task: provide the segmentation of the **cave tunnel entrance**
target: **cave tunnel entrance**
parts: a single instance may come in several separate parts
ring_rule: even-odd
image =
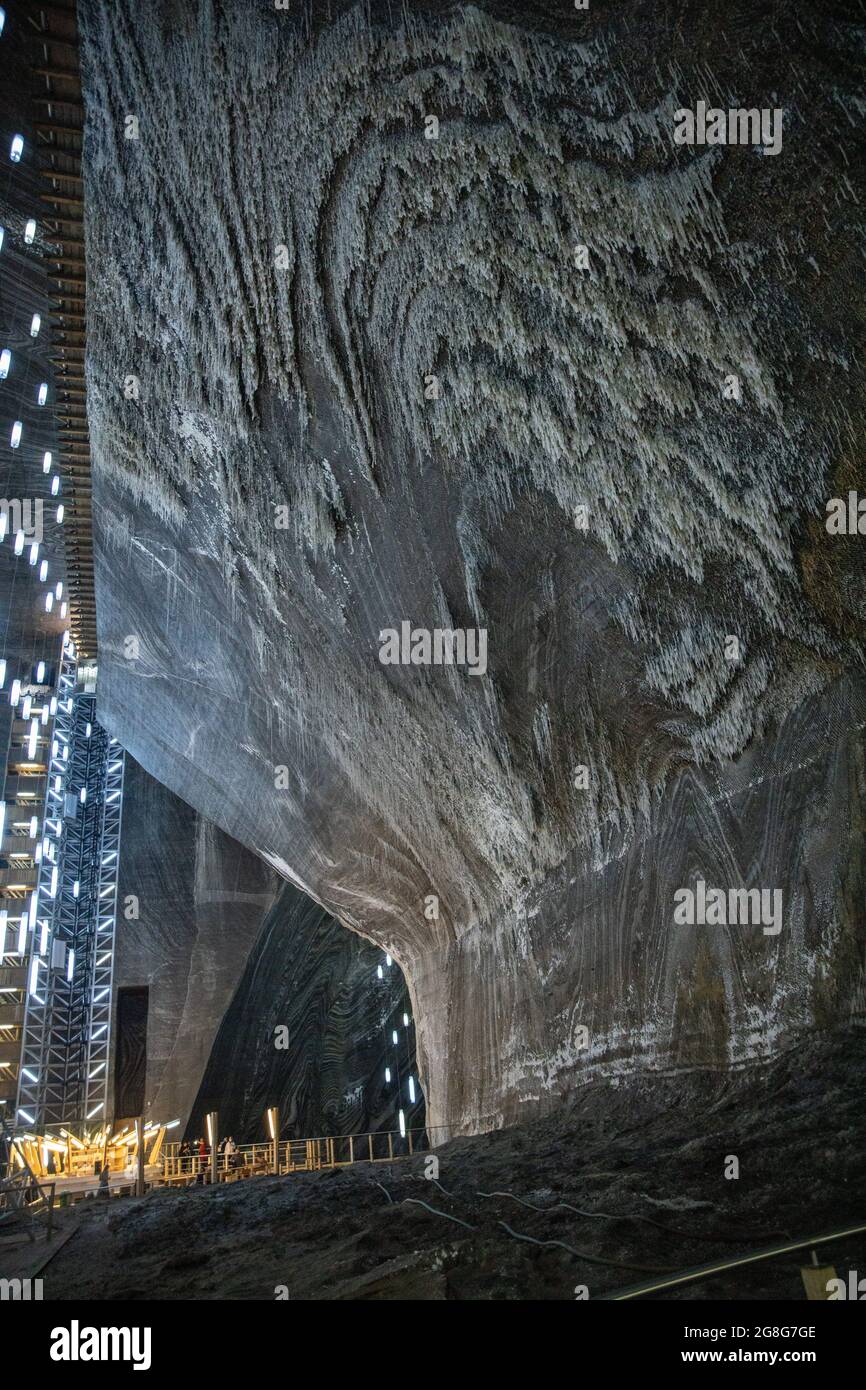
[[[218,1028],[185,1131],[189,1140],[205,1135],[207,1113],[219,1111],[221,1133],[246,1143],[264,1140],[267,1107],[278,1107],[282,1139],[424,1130],[425,1101],[417,1070],[415,1024],[405,979],[395,959],[345,927],[288,883],[265,921],[230,1004]]]

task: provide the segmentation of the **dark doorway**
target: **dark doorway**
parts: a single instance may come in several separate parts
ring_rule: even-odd
[[[149,999],[149,989],[145,986],[122,988],[118,991],[116,1036],[114,1114],[116,1119],[142,1115],[144,1110],[147,1060],[147,1026]]]

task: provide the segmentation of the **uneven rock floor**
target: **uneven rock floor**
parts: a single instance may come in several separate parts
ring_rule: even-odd
[[[706,1076],[645,1077],[589,1088],[567,1112],[522,1127],[454,1141],[438,1149],[439,1185],[423,1176],[429,1157],[279,1178],[263,1177],[217,1189],[156,1190],[143,1199],[112,1199],[110,1205],[89,1201],[61,1214],[60,1222],[78,1224],[77,1232],[44,1271],[46,1299],[274,1299],[279,1285],[294,1299],[573,1299],[578,1285],[586,1285],[590,1297],[652,1279],[653,1270],[685,1268],[773,1243],[866,1221],[866,1126],[863,1098],[866,1033],[804,1044],[761,1071],[720,1081]],[[662,1295],[684,1299],[798,1300],[805,1297],[799,1270],[810,1258],[804,1252]],[[834,1264],[839,1274],[866,1269],[866,1238],[857,1237],[818,1250],[822,1264]],[[739,1179],[724,1178],[729,1155],[739,1158]],[[572,1248],[531,1244],[504,1228]],[[495,1192],[512,1194],[549,1211],[536,1211],[506,1196],[482,1197]],[[596,1215],[586,1216],[554,1204],[564,1202]]]

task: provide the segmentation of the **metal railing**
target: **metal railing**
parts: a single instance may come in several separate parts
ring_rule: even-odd
[[[35,1223],[42,1218],[46,1219],[42,1234],[49,1240],[53,1229],[53,1210],[55,1203],[55,1182],[40,1182],[24,1173],[18,1177],[0,1182],[0,1236],[5,1236],[6,1231],[20,1229],[30,1241],[36,1238]]]
[[[315,1171],[320,1169],[344,1167],[361,1162],[389,1162],[409,1157],[432,1148],[431,1133],[435,1126],[401,1132],[399,1130],[347,1135],[268,1141],[237,1146],[233,1154],[217,1153],[217,1181],[230,1181],[256,1175]],[[211,1154],[181,1154],[182,1143],[172,1143],[163,1149],[163,1181],[167,1183],[199,1180],[208,1182],[212,1169]]]
[[[712,1278],[721,1273],[777,1258],[787,1254],[811,1248],[817,1266],[817,1257],[814,1253],[818,1247],[849,1237],[866,1233],[866,1223],[860,1223],[816,1236],[786,1242],[762,1249],[722,1258],[684,1271],[670,1273],[650,1281],[601,1294],[596,1296],[598,1301],[624,1301],[638,1298],[650,1293],[661,1293],[669,1289]]]
[[[0,1233],[22,1230],[29,1240],[35,1239],[34,1225],[40,1217],[45,1217],[45,1238],[50,1239],[53,1227],[53,1211],[55,1199],[55,1182],[39,1181],[9,1128],[4,1113],[0,1110],[0,1137],[9,1162],[9,1172],[0,1179]],[[12,1150],[17,1151],[19,1166],[12,1164]]]

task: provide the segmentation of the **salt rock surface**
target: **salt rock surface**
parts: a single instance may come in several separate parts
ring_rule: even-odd
[[[860,121],[852,28],[812,6],[757,26],[752,6],[657,6],[447,6],[313,5],[302,20],[268,5],[81,0],[88,278],[87,378],[94,475],[101,718],[152,774],[401,965],[411,986],[430,1121],[470,1132],[545,1111],[600,1071],[741,1066],[862,1008],[863,612],[856,539],[826,535],[824,505],[862,477],[862,313],[855,301],[857,197],[850,154]],[[674,112],[699,100],[785,109],[783,151],[673,145]],[[672,895],[699,877],[714,886],[782,889],[784,928],[676,926]],[[485,628],[488,669],[380,664],[379,633],[406,620],[421,628]]]

